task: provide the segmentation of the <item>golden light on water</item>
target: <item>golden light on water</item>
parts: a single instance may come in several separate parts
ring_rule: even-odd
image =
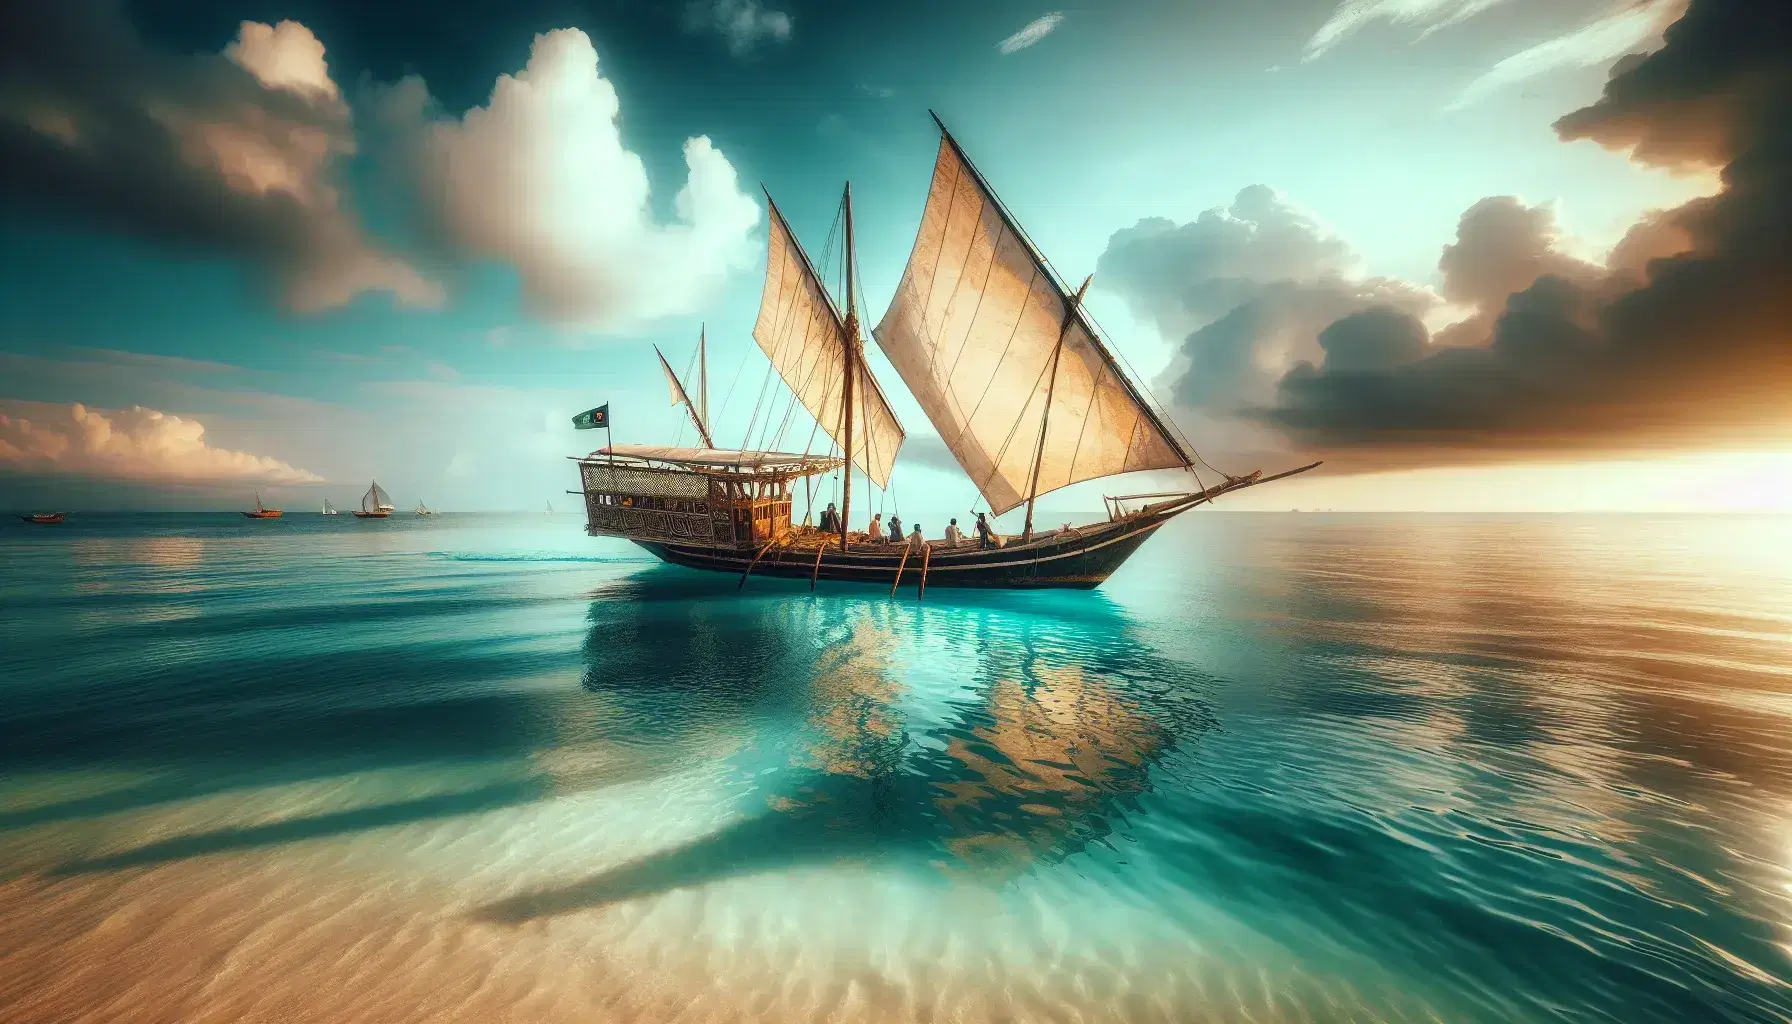
[[[1345,511],[1502,512],[1677,512],[1792,513],[1792,451],[1712,451],[1568,462],[1465,466],[1298,478],[1224,499],[1215,507],[1233,510],[1319,509]]]

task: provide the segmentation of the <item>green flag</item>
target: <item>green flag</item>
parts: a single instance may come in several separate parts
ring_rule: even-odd
[[[571,419],[576,429],[609,428],[608,408],[607,404],[581,413]]]

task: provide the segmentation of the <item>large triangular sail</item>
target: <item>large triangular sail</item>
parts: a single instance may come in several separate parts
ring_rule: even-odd
[[[789,388],[832,439],[844,448],[844,400],[848,337],[845,322],[777,207],[768,201],[770,220],[766,277],[761,308],[752,334]],[[856,372],[851,461],[879,486],[888,486],[891,469],[905,435],[883,393],[860,359],[853,359]]]
[[[1034,497],[1074,483],[1130,471],[1186,467],[1191,460],[1098,338],[1077,304],[998,202],[944,126],[921,226],[898,290],[874,337],[995,514],[1005,513]]]
[[[363,497],[361,505],[363,512],[390,512],[396,507],[392,505],[389,494],[374,481],[371,485],[369,490]]]

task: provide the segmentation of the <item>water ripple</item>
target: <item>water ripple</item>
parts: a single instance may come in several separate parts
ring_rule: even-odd
[[[1770,1021],[1792,1019],[1792,557],[1792,525],[1772,519],[1599,518],[1485,519],[1211,515],[1178,522],[1100,592],[1085,594],[930,593],[926,602],[769,579],[748,584],[648,564],[634,549],[582,538],[573,523],[452,517],[369,525],[296,517],[269,530],[189,517],[95,518],[64,532],[8,531],[0,581],[0,996],[8,1021],[471,1020]]]

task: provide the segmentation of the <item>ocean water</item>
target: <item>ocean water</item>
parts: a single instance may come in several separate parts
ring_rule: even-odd
[[[229,515],[81,515],[59,528],[0,526],[0,1020],[26,1022],[764,1021],[1784,1021],[1792,1006],[1792,518],[1473,518],[1201,513],[1173,523],[1096,593],[903,593],[713,576],[657,565],[626,545],[584,538],[573,516],[243,520]]]

